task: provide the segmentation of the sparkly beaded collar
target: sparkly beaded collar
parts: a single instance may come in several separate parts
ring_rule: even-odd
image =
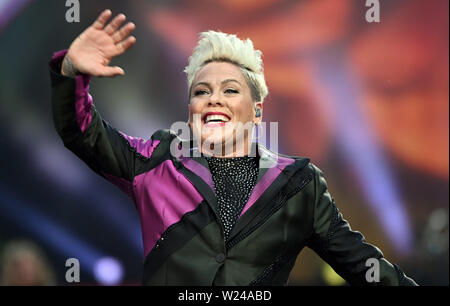
[[[205,157],[209,166],[213,180],[217,198],[220,217],[223,224],[225,237],[227,238],[232,228],[236,222],[242,210],[249,198],[257,179],[259,170],[257,157],[242,156],[244,157],[221,158],[213,157]]]

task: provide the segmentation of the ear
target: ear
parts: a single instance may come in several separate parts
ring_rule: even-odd
[[[261,102],[255,102],[254,105],[254,115],[255,117],[254,122],[255,124],[259,124],[262,120],[263,114],[263,103]],[[256,117],[257,110],[259,110],[259,112],[260,116]]]

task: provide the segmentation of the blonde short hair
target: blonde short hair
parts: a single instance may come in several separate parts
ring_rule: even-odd
[[[268,93],[268,89],[265,80],[263,71],[262,52],[254,49],[252,41],[249,38],[244,41],[240,39],[235,35],[210,30],[210,31],[200,33],[200,38],[198,43],[189,59],[189,65],[183,70],[187,75],[189,97],[191,92],[192,83],[199,71],[208,63],[216,61],[221,62],[229,62],[239,66],[251,90],[252,99],[256,102],[263,102]]]

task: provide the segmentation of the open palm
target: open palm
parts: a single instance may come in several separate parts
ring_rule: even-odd
[[[109,66],[110,61],[115,57],[127,51],[136,41],[135,37],[128,35],[135,29],[135,25],[130,22],[121,28],[119,28],[126,19],[125,15],[121,14],[117,15],[109,24],[105,25],[112,14],[110,10],[104,10],[93,24],[77,37],[70,47],[67,55],[74,66],[79,72],[94,76],[105,76],[109,77],[124,74],[124,71],[119,67],[115,67]]]

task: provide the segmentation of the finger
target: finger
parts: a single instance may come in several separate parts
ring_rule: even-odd
[[[126,16],[123,14],[119,14],[106,26],[104,30],[108,35],[112,35],[120,26],[126,19]]]
[[[135,29],[135,24],[131,22],[129,22],[118,31],[115,32],[112,37],[115,44],[121,41],[131,34],[130,33]]]
[[[136,38],[133,36],[131,36],[126,39],[121,41],[121,42],[116,45],[117,49],[117,54],[115,55],[119,55],[123,53],[129,49],[136,41]]]
[[[112,14],[111,10],[107,9],[102,12],[97,19],[93,24],[93,27],[100,30],[103,29],[104,26],[111,16]]]
[[[112,67],[110,66],[106,66],[104,67],[103,67],[99,74],[101,75],[99,76],[112,77],[118,75],[124,75],[125,73],[123,69],[117,66]]]

